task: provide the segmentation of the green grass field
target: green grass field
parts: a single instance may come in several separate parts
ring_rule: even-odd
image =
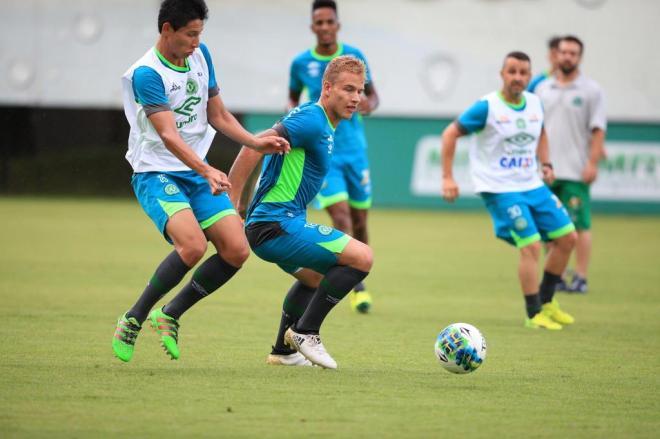
[[[281,302],[292,280],[284,273],[252,256],[242,271],[228,284],[182,317],[181,358],[177,363],[165,357],[152,330],[146,327],[140,336],[132,363],[124,364],[113,357],[110,344],[116,318],[131,305],[169,248],[134,201],[17,199],[1,198],[0,203],[0,307],[2,343],[0,358],[0,437],[380,437],[657,437],[660,426],[660,218],[597,216],[594,222],[595,244],[588,296],[559,296],[563,307],[575,315],[578,323],[558,333],[523,329],[524,308],[515,277],[516,252],[493,238],[487,213],[373,211],[370,222],[376,263],[367,283],[376,300],[372,315],[354,315],[343,302],[329,316],[323,331],[325,344],[339,364],[338,371],[267,366],[264,362],[278,325]],[[446,324],[458,321],[470,322],[482,330],[488,342],[488,357],[482,367],[471,375],[454,376],[441,369],[432,352],[436,335]],[[316,212],[311,219],[327,223],[325,216]]]

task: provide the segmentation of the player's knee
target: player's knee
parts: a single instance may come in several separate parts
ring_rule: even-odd
[[[234,244],[227,246],[220,251],[220,254],[223,260],[224,260],[231,265],[237,267],[241,267],[249,257],[250,253],[249,247],[246,241],[242,242],[238,242]]]
[[[574,231],[566,235],[565,235],[557,240],[557,244],[562,250],[567,251],[571,251],[575,246],[578,239],[578,233]]]
[[[198,263],[203,257],[206,253],[207,245],[206,241],[202,240],[194,240],[181,247],[182,248],[178,250],[181,258],[189,267],[191,267]]]
[[[360,248],[358,256],[356,259],[355,268],[356,268],[362,271],[369,272],[373,265],[373,253],[372,248],[365,244],[362,244]]]
[[[538,241],[530,244],[520,249],[522,257],[534,260],[535,261],[539,261],[542,248],[542,244]]]

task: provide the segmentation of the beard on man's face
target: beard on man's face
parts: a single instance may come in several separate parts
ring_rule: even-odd
[[[575,71],[577,67],[577,65],[565,64],[560,65],[560,67],[563,74],[568,75],[569,75]]]

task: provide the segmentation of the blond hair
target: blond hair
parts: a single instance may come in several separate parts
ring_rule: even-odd
[[[329,81],[331,84],[335,82],[340,73],[344,72],[348,72],[360,75],[366,78],[366,67],[363,61],[351,55],[344,55],[333,59],[327,66],[323,76],[323,81]]]

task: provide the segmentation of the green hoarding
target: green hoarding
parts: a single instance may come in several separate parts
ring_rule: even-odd
[[[427,208],[448,208],[453,207],[470,209],[482,206],[481,201],[469,191],[467,149],[461,145],[456,153],[455,172],[465,179],[464,189],[458,201],[451,206],[440,198],[440,135],[451,119],[377,117],[365,118],[365,127],[368,140],[374,207]],[[613,122],[608,126],[607,141],[608,158],[600,164],[599,179],[593,186],[593,208],[596,212],[641,213],[660,214],[660,124]],[[245,117],[246,126],[253,132],[269,128],[282,115],[268,114],[250,114]]]

